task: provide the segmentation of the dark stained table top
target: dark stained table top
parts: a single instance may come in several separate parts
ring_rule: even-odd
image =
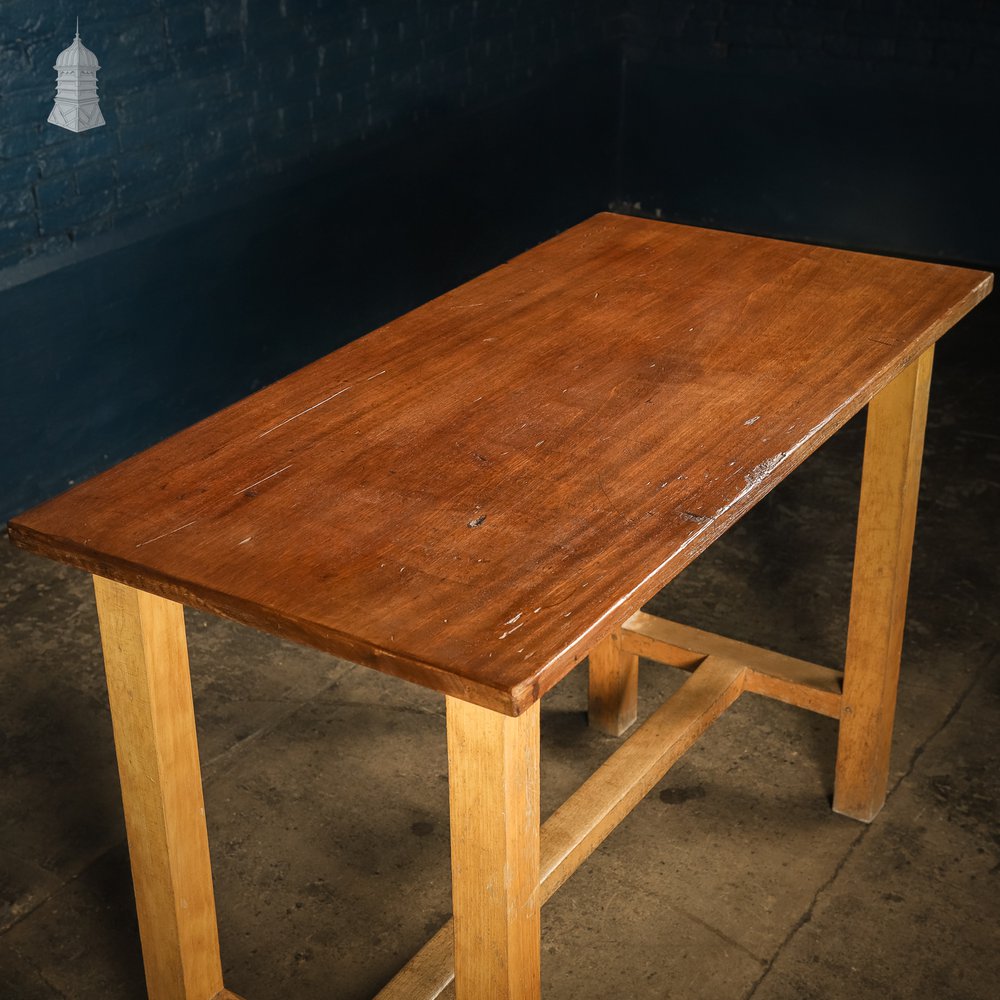
[[[537,699],[868,401],[876,392],[989,292],[992,277],[983,272],[601,214],[412,312],[10,522],[14,543],[92,572],[288,637],[508,714],[517,714]]]

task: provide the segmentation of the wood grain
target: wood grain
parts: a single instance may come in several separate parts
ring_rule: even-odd
[[[407,963],[377,995],[373,1000],[433,1000],[445,994],[454,979],[454,923],[450,919]]]
[[[658,708],[544,824],[541,834],[541,902],[547,901],[650,791],[680,757],[742,693],[746,667],[720,658],[708,657],[683,686]],[[377,996],[376,1000],[432,1000],[444,994],[455,973],[451,945],[453,922],[447,923]]]
[[[611,736],[622,736],[636,721],[638,705],[638,656],[622,647],[621,630],[616,630],[589,653],[588,661],[588,724]]]
[[[552,895],[661,779],[672,766],[744,691],[744,666],[720,658],[709,657],[679,689],[662,705],[622,745],[545,823],[542,844],[541,874],[543,903]]]
[[[447,716],[456,1000],[536,1000],[540,997],[539,794],[539,703],[515,719],[458,699],[447,698]]]
[[[982,272],[601,214],[11,522],[15,543],[110,578],[291,638],[514,716],[538,699],[988,292],[992,277]]]
[[[931,347],[873,399],[869,406],[853,576],[844,681],[843,706],[839,732],[834,807],[837,812],[867,822],[872,820],[885,802],[919,482],[933,354]]]
[[[710,655],[727,658],[746,666],[745,690],[835,718],[841,714],[843,672],[644,613],[638,611],[623,626],[623,647],[634,654],[681,669],[694,670]]]
[[[223,987],[211,870],[182,608],[179,604],[95,576],[95,587],[149,1000],[213,1000]]]

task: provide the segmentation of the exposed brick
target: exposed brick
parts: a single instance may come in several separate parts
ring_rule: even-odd
[[[5,130],[21,126],[45,122],[51,109],[55,92],[54,81],[52,87],[47,84],[27,90],[10,91],[0,86],[0,118]]]
[[[38,122],[14,128],[4,132],[0,132],[0,160],[6,160],[13,159],[30,154],[39,147],[39,133],[42,123]]]
[[[84,165],[98,162],[110,164],[117,151],[116,136],[110,127],[101,128],[75,135],[52,125],[43,125],[40,134],[41,145],[34,156],[40,176],[46,178],[62,174]]]
[[[24,214],[17,216],[7,216],[5,212],[0,218],[0,254],[8,254],[34,241],[38,234],[36,218],[32,215]]]
[[[168,12],[166,16],[166,29],[169,39],[170,47],[174,50],[189,48],[204,44],[207,40],[206,23],[204,10],[196,7]]]
[[[37,181],[34,185],[35,198],[40,209],[45,210],[59,206],[74,198],[76,194],[76,184],[73,174],[66,174],[61,176]]]
[[[895,41],[894,54],[897,60],[905,63],[926,64],[930,62],[933,56],[933,42],[923,38],[897,38]]]
[[[21,157],[8,163],[0,164],[0,191],[20,190],[25,187],[30,187],[39,176],[39,170],[38,165],[32,157]]]
[[[935,43],[934,60],[941,65],[956,69],[965,69],[971,64],[974,49],[966,43],[953,41],[939,41]]]
[[[40,209],[39,214],[39,228],[42,236],[74,230],[95,218],[109,216],[115,207],[115,200],[113,192],[105,191],[80,196],[67,203],[51,209]]]
[[[895,54],[895,39],[890,37],[861,37],[859,51],[862,57],[878,60],[890,60]]]
[[[742,66],[777,71],[794,66],[835,67],[851,72],[875,71],[911,77],[918,68],[951,76],[973,71],[996,84],[1000,65],[991,59],[992,46],[1000,44],[1000,4],[978,0],[773,0],[625,0],[626,10],[620,17],[626,59],[683,59],[687,63],[725,58]],[[705,44],[709,25],[715,29],[718,45]]]
[[[113,162],[103,158],[98,162],[78,167],[75,172],[76,188],[80,195],[84,196],[94,192],[114,191],[116,184],[116,173]]]
[[[3,7],[4,19],[6,23],[5,32],[9,31],[12,37],[19,39],[26,39],[51,34],[53,29],[51,18],[47,15],[42,6],[34,0],[5,0]]]
[[[332,0],[307,4],[283,0],[219,3],[206,0],[159,0],[154,4],[125,4],[118,0],[94,0],[81,12],[81,36],[100,58],[99,91],[107,126],[77,135],[46,124],[55,91],[54,57],[71,41],[76,8],[67,1],[3,0],[4,39],[0,42],[0,196],[15,224],[6,225],[0,265],[8,263],[18,239],[22,258],[67,247],[69,231],[79,240],[142,219],[235,182],[247,184],[328,150],[497,98],[539,77],[561,61],[588,50],[618,31],[627,0]],[[728,5],[719,0],[667,0],[662,7],[683,28],[695,6],[703,12],[688,31],[707,40]],[[74,196],[60,203],[61,184],[75,181]]]
[[[14,187],[0,193],[0,218],[30,213],[34,210],[35,204],[32,187],[25,185],[18,188]]]

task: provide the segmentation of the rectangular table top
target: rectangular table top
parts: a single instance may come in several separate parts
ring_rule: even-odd
[[[10,522],[14,543],[95,573],[267,630],[511,715],[527,708],[991,290],[991,274],[602,213]]]

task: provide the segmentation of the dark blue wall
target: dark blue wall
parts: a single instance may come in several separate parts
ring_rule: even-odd
[[[599,45],[609,30],[602,0],[158,0],[4,0],[0,5],[0,268],[28,258],[61,252],[146,219],[169,218],[180,207],[241,188],[251,195],[268,181],[310,163],[322,170],[330,153],[421,129],[428,123],[505,100]],[[55,90],[54,58],[71,42],[77,15],[83,40],[100,59],[99,90],[107,126],[79,135],[45,124]]]
[[[358,153],[332,160],[323,174],[260,197],[249,204],[197,220],[0,292],[0,320],[4,349],[0,375],[0,516],[9,516],[221,407],[606,206],[613,186],[613,141],[617,110],[618,60],[599,52],[547,77],[544,85],[472,114],[461,115]]]
[[[688,0],[628,0],[622,163],[619,198],[623,207],[679,221],[886,252],[993,266],[1000,262],[1000,131],[995,126],[1000,107],[1000,4],[983,0]]]
[[[620,57],[604,0],[480,0],[464,3],[429,0],[213,0],[92,0],[82,3],[5,0],[0,6],[0,329],[5,357],[0,369],[0,517],[9,516],[153,442],[598,209],[610,201]],[[45,124],[54,91],[53,61],[72,38],[75,15],[80,14],[82,39],[101,59],[100,95],[107,126],[79,135]]]
[[[439,0],[253,0],[211,3],[95,1],[80,5],[81,33],[101,58],[106,127],[78,137],[44,124],[54,86],[50,62],[69,38],[76,5],[6,0],[0,6],[0,263],[0,339],[0,518],[35,503],[610,203],[623,210],[703,225],[994,267],[1000,262],[1000,139],[994,125],[1000,94],[1000,4],[976,0],[504,0],[444,3]],[[1000,339],[982,322],[977,361]]]

